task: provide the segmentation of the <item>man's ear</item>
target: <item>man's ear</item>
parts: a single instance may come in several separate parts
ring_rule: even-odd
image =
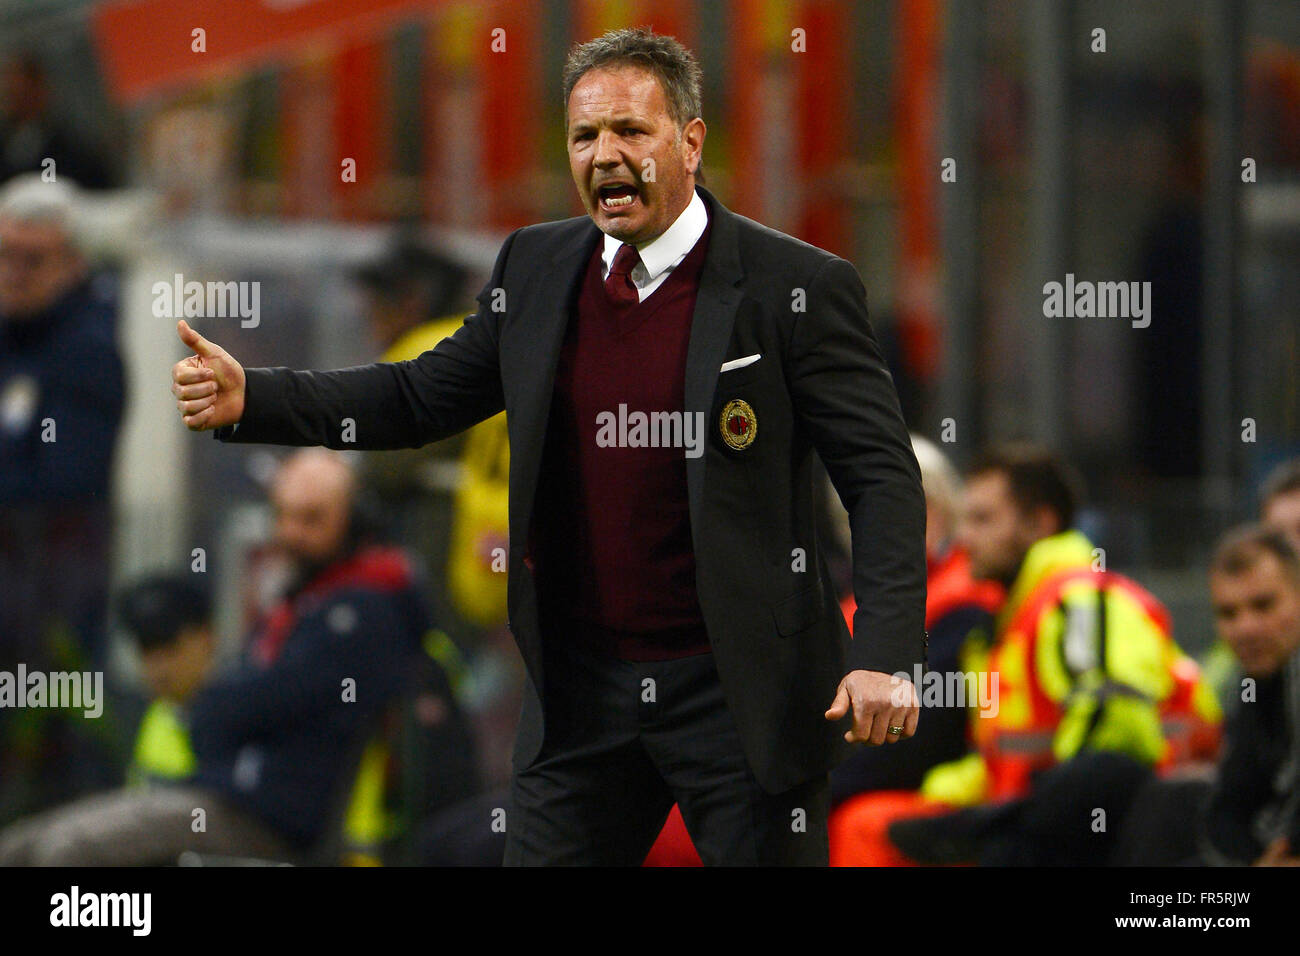
[[[698,150],[699,155],[697,166],[702,164],[702,149],[707,129],[702,119],[696,117],[685,125],[682,136],[685,146],[694,151]]]

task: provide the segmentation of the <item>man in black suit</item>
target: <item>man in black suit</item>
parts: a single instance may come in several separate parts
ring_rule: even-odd
[[[675,800],[705,863],[826,863],[828,773],[850,742],[893,743],[914,733],[919,707],[908,674],[925,659],[925,509],[918,470],[889,373],[868,323],[864,287],[850,263],[729,211],[696,182],[704,138],[696,60],[676,40],[639,30],[622,30],[574,47],[563,74],[570,167],[589,216],[518,229],[507,238],[474,313],[454,335],[414,360],[326,372],[241,368],[229,354],[180,322],[180,338],[197,353],[173,367],[174,394],[189,429],[217,429],[220,440],[375,449],[414,447],[449,436],[506,409],[511,446],[509,620],[530,676],[515,749],[505,862],[635,864],[642,860]],[[851,517],[856,615],[851,643],[815,536],[811,461],[816,449]]]

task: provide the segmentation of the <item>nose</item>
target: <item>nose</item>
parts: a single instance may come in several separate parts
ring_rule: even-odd
[[[597,135],[593,161],[594,165],[603,169],[617,165],[621,161],[621,157],[614,145],[614,136],[611,130],[601,130]]]
[[[1256,615],[1246,612],[1241,615],[1232,628],[1234,634],[1238,639],[1247,640],[1256,640],[1264,634],[1263,621]]]

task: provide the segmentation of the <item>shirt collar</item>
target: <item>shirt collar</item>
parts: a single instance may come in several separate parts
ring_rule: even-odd
[[[653,240],[636,246],[642,264],[646,272],[645,282],[653,281],[664,271],[689,253],[703,233],[708,223],[708,215],[706,207],[698,192],[693,190],[691,201],[669,228]],[[606,276],[623,241],[605,234],[602,256]]]

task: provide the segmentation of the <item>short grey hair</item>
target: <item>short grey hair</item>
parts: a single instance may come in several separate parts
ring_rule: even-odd
[[[910,439],[920,470],[924,494],[927,500],[937,507],[950,526],[956,521],[959,515],[963,485],[959,473],[940,447],[922,436],[912,433]]]
[[[75,249],[82,245],[79,230],[79,189],[65,180],[45,181],[40,174],[35,172],[17,175],[0,187],[0,218],[15,222],[55,225]]]
[[[596,68],[638,67],[652,73],[658,80],[667,98],[669,114],[680,131],[688,123],[702,114],[701,86],[703,74],[694,55],[674,37],[655,33],[645,28],[627,28],[608,32],[594,39],[574,46],[568,55],[562,74],[564,109],[567,126],[569,97],[583,75]],[[702,169],[697,169],[696,174],[702,181]]]

